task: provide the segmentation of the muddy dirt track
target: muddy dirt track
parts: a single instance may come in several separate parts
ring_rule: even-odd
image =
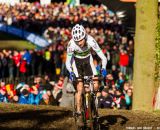
[[[4,104],[0,104],[0,130],[75,130],[74,120],[72,117],[72,113],[71,109],[49,106],[38,106],[26,105]],[[160,112],[156,112],[152,113],[137,111],[116,110],[112,110],[103,109],[99,110],[100,116],[100,121],[102,130],[160,130]]]

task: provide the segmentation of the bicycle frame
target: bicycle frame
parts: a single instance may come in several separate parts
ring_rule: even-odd
[[[83,89],[84,90],[82,96],[82,105],[83,113],[82,111],[83,115],[82,113],[83,119],[83,121],[85,125],[83,128],[78,128],[78,130],[84,130],[89,127],[90,129],[91,130],[100,130],[96,128],[95,127],[95,126],[98,121],[97,118],[98,120],[97,116],[98,118],[98,100],[95,93],[94,88],[94,82],[92,78],[94,77],[91,76],[84,76]],[[88,91],[86,92],[85,88],[86,89],[87,87],[85,86],[85,82],[89,83],[89,86],[88,87],[90,91]]]

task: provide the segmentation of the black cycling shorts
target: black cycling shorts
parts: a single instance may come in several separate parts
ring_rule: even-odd
[[[77,76],[76,74],[77,79],[78,78],[84,78],[82,77],[85,76],[93,76],[93,71],[90,61],[90,56],[87,57],[82,59],[74,57],[75,63],[76,68],[78,73],[78,77]]]

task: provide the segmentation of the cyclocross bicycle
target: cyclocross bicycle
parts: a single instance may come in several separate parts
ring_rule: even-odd
[[[98,100],[95,92],[94,89],[93,77],[91,76],[84,76],[83,78],[83,82],[84,88],[83,86],[82,102],[82,114],[84,126],[83,127],[76,124],[77,130],[100,130],[99,118],[98,111]],[[74,102],[74,112],[75,124],[77,119],[76,112],[76,102]]]

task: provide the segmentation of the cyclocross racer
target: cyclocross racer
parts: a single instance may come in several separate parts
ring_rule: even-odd
[[[82,76],[96,76],[97,74],[96,67],[94,66],[93,59],[91,52],[91,49],[93,49],[101,59],[102,61],[102,69],[101,74],[102,72],[103,77],[106,77],[107,72],[106,70],[107,60],[105,56],[100,48],[98,44],[95,40],[91,35],[87,34],[83,26],[78,24],[76,24],[72,29],[71,35],[72,33],[72,38],[69,42],[67,48],[67,52],[66,67],[69,72],[70,76],[70,80],[73,80],[76,76],[77,82],[78,80],[77,87],[76,99],[77,107],[77,112],[80,118],[79,118],[78,122],[80,125],[84,125],[82,124],[81,113],[81,97],[83,89],[83,85]],[[94,85],[95,90],[98,90],[99,87],[97,82]]]

